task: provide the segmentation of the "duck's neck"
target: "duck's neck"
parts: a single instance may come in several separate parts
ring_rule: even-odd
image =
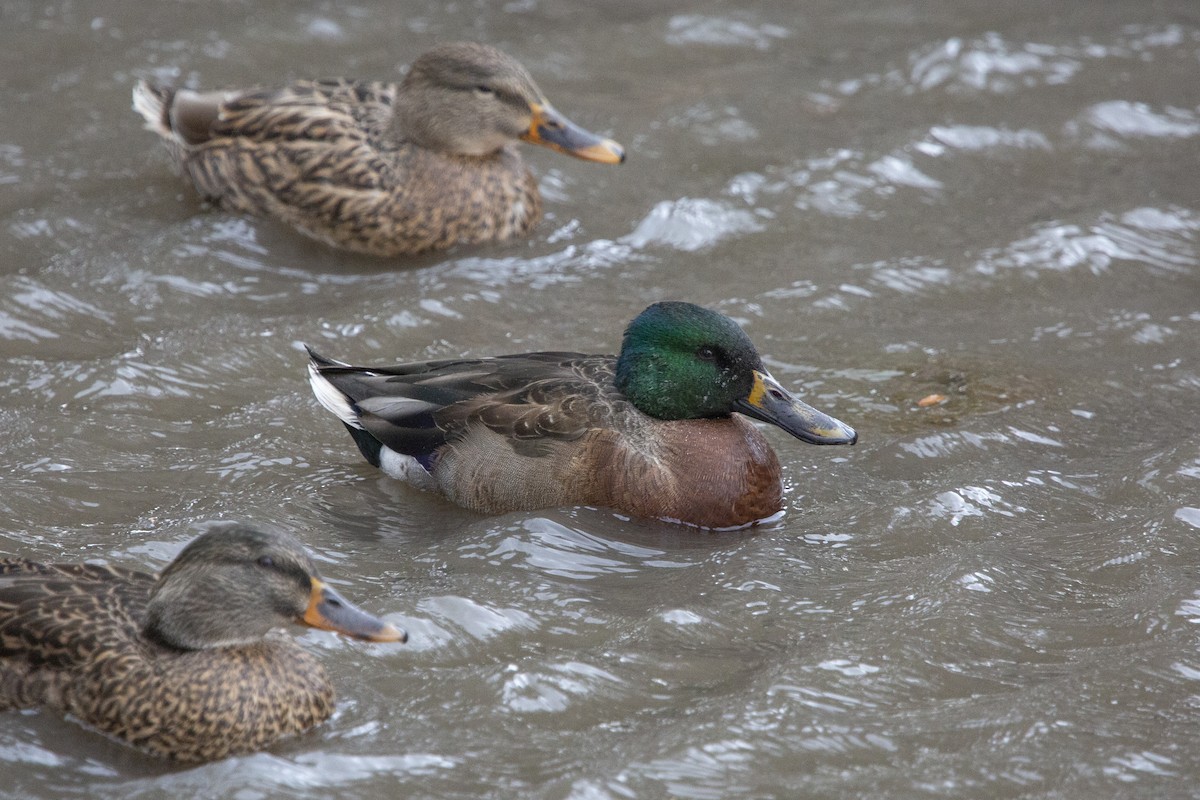
[[[181,650],[199,650],[248,644],[261,638],[270,627],[263,628],[253,615],[241,614],[220,605],[220,596],[209,599],[209,595],[174,586],[168,583],[160,583],[153,592],[147,605],[143,633],[146,638],[161,645]]]
[[[392,114],[387,130],[387,139],[394,144],[407,143],[426,150],[453,156],[488,159],[497,157],[500,152],[512,140],[498,132],[488,135],[476,129],[465,129],[454,120],[435,113],[423,103],[421,97],[406,93],[402,89],[397,95],[393,104]]]
[[[730,412],[717,401],[714,387],[704,374],[693,375],[687,364],[681,364],[653,351],[631,344],[623,348],[616,367],[615,386],[637,409],[654,418],[665,420],[728,417]]]

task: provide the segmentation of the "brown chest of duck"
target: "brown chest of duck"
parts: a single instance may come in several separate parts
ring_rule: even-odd
[[[291,535],[256,530],[239,524],[221,524],[194,539],[158,577],[138,571],[91,564],[44,564],[18,559],[0,560],[0,709],[45,707],[73,715],[94,728],[152,754],[184,762],[200,762],[258,750],[285,736],[300,733],[327,719],[333,711],[334,689],[322,665],[288,636],[272,629],[294,621],[371,641],[405,641],[405,633],[350,604],[323,582],[301,544]]]
[[[584,130],[553,109],[523,66],[494,47],[473,43],[440,44],[415,61],[401,84],[344,80],[300,81],[281,88],[203,93],[139,83],[133,91],[133,106],[166,144],[174,164],[204,198],[226,210],[277,220],[333,247],[379,256],[409,255],[462,243],[491,242],[526,235],[541,218],[541,199],[536,182],[516,149],[521,139],[592,161],[620,164],[625,154],[617,143]]]
[[[849,426],[803,403],[770,375],[746,333],[729,317],[689,303],[664,302],[651,305],[628,325],[619,357],[562,352],[531,353],[480,359],[423,362],[381,367],[355,367],[325,358],[310,350],[310,383],[319,402],[342,420],[367,460],[389,474],[440,492],[461,505],[487,514],[578,505],[609,507],[635,516],[673,520],[708,528],[738,527],[770,516],[782,509],[780,465],[766,438],[746,417],[770,423],[804,441],[816,444],[855,444],[858,435]]]

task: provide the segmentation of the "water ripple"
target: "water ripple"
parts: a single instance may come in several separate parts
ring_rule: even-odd
[[[685,14],[672,17],[668,22],[668,31],[664,39],[671,45],[686,46],[695,44],[732,47],[750,47],[766,51],[777,40],[786,38],[790,35],[788,29],[774,24],[755,24],[736,19],[695,14]]]
[[[489,550],[488,557],[496,563],[511,563],[552,576],[574,580],[585,580],[607,575],[636,574],[643,566],[658,567],[686,567],[691,561],[670,556],[661,549],[642,546],[618,539],[603,537],[541,517],[534,517],[523,522],[519,529],[507,534]]]
[[[207,797],[213,785],[239,788],[231,796],[249,798],[272,796],[281,791],[289,793],[342,788],[386,775],[396,777],[410,776],[427,778],[440,772],[454,769],[462,763],[461,757],[418,752],[395,755],[353,755],[324,751],[297,755],[294,759],[265,754],[229,759],[194,770],[168,773],[152,779],[98,786],[108,797],[147,798],[168,796],[181,797]]]
[[[583,244],[571,244],[559,251],[545,255],[512,257],[488,257],[470,256],[455,260],[445,270],[438,273],[438,278],[459,277],[487,287],[500,287],[526,285],[533,290],[541,290],[560,284],[580,283],[582,274],[589,274],[638,259],[632,246],[623,239],[619,242],[596,240]]]
[[[900,258],[895,261],[874,263],[864,268],[871,270],[871,282],[893,291],[909,294],[922,292],[933,286],[943,286],[951,284],[956,276],[953,270],[941,264],[928,262],[919,258]]]
[[[97,322],[106,327],[114,324],[115,315],[63,288],[51,288],[32,278],[25,276],[15,276],[5,290],[3,304],[14,306],[11,311],[0,308],[0,338],[30,342],[60,338],[60,332],[82,327],[88,322]]]
[[[667,122],[670,126],[684,131],[704,145],[715,146],[724,142],[742,143],[752,141],[759,138],[759,131],[747,120],[745,115],[737,107],[730,105],[715,107],[705,101],[689,107],[680,114],[672,116]]]
[[[763,198],[775,196],[790,198],[794,209],[847,218],[865,215],[876,219],[880,212],[868,210],[868,199],[893,197],[901,190],[915,190],[928,193],[943,189],[943,182],[928,175],[917,166],[905,147],[874,159],[859,151],[842,148],[835,151],[783,167],[770,167],[763,173],[748,172],[737,175],[728,182],[724,193],[747,204],[756,204]],[[758,208],[758,215],[776,214],[776,209]]]
[[[1187,40],[1197,41],[1197,34],[1178,25],[1154,26],[1131,25],[1107,43],[1083,36],[1071,43],[1020,42],[1011,40],[994,31],[972,38],[954,37],[916,49],[908,57],[906,67],[854,78],[826,81],[821,88],[842,95],[850,95],[875,87],[906,93],[941,90],[953,94],[981,93],[1008,94],[1039,87],[1063,85],[1076,79],[1089,64],[1110,60],[1150,62],[1158,51],[1174,52]]]
[[[25,167],[27,163],[23,153],[23,149],[17,144],[5,143],[0,143],[0,185],[5,185],[18,183],[22,180],[21,169]]]
[[[541,669],[533,670],[521,669],[514,664],[507,667],[502,690],[502,701],[510,710],[521,713],[540,712],[560,712],[566,710],[574,701],[623,684],[622,680],[612,673],[598,667],[578,661],[547,663]]]
[[[1006,502],[998,492],[983,486],[966,486],[958,489],[941,492],[930,502],[928,512],[930,517],[947,519],[952,526],[957,526],[965,519],[972,517],[983,517],[994,513],[1008,518],[1029,509]]]
[[[34,342],[45,339],[57,338],[58,334],[52,330],[18,318],[8,312],[0,310],[0,338],[17,341]]]
[[[936,88],[1007,93],[1021,87],[1067,83],[1081,68],[1079,60],[1064,53],[1060,49],[1032,43],[1016,44],[1007,41],[997,33],[989,32],[980,38],[969,40],[951,38],[911,57],[905,82],[925,91]]]
[[[1147,103],[1123,101],[1108,101],[1094,105],[1084,112],[1081,119],[1068,124],[1067,133],[1080,136],[1087,127],[1123,138],[1187,138],[1200,134],[1200,117],[1194,111],[1177,108],[1168,108],[1160,112],[1153,111]]]
[[[973,125],[939,125],[931,128],[929,132],[929,138],[915,145],[916,149],[928,155],[935,156],[943,154],[947,148],[965,151],[975,151],[994,150],[1002,147],[1006,148],[1051,150],[1051,143],[1043,133],[1029,129],[1011,130],[989,126]]]
[[[1174,518],[1189,525],[1194,528],[1200,529],[1200,508],[1185,506],[1176,510],[1174,514]]]
[[[484,640],[512,630],[536,630],[538,622],[527,612],[514,608],[496,608],[475,602],[469,598],[456,596],[425,597],[417,606],[420,611],[457,629],[478,640]]]
[[[1062,271],[1083,267],[1095,274],[1103,273],[1122,261],[1141,263],[1157,271],[1187,273],[1194,269],[1198,261],[1194,239],[1200,224],[1200,217],[1190,210],[1179,208],[1161,209],[1144,206],[1118,215],[1106,214],[1097,222],[1086,227],[1078,224],[1053,223],[1042,226],[1031,236],[1013,243],[1003,249],[985,252],[974,267],[978,273],[990,275],[1001,269],[1018,269],[1032,275],[1043,269]]]
[[[632,233],[622,238],[621,242],[640,250],[651,244],[662,245],[686,252],[692,252],[707,248],[728,237],[763,231],[765,224],[750,211],[733,207],[723,202],[702,198],[682,198],[674,201],[664,201],[657,204]]]

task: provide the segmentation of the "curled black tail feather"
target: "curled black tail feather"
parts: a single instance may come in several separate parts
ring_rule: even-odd
[[[381,442],[365,430],[355,428],[348,424],[343,423],[351,435],[363,456],[370,464],[377,468],[381,467],[380,457],[382,446]]]

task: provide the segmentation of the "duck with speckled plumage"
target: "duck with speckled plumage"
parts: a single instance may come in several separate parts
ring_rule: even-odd
[[[405,633],[352,605],[322,581],[304,547],[291,535],[226,523],[214,526],[187,545],[161,575],[96,564],[44,564],[21,559],[0,559],[0,710],[45,707],[71,715],[94,728],[153,755],[183,762],[201,762],[261,749],[284,736],[299,734],[331,717],[335,692],[323,666],[289,636],[272,630],[293,621],[370,641],[406,641]]]
[[[528,234],[542,216],[542,202],[537,183],[517,149],[521,139],[588,160],[613,164],[625,160],[619,144],[584,130],[553,109],[522,64],[497,49],[483,44],[460,42],[439,45],[415,60],[401,84],[344,80],[298,81],[281,88],[200,93],[139,82],[133,91],[133,105],[149,129],[163,137],[175,165],[205,199],[226,210],[276,220],[334,247],[377,256],[402,256],[467,244],[501,241]]]

